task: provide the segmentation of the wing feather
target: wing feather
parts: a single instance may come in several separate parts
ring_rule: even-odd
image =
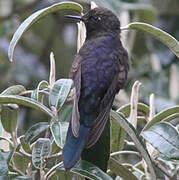
[[[80,126],[80,120],[79,122],[80,117],[79,113],[78,104],[80,96],[81,84],[81,56],[79,55],[77,55],[74,60],[72,66],[72,68],[71,68],[69,77],[73,79],[74,93],[75,91],[74,96],[74,103],[72,113],[71,125],[73,134],[76,138],[78,135],[79,130]]]

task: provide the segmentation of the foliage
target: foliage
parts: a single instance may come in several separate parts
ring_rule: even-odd
[[[179,156],[179,133],[177,127],[170,122],[177,117],[179,113],[179,106],[170,107],[160,112],[155,114],[154,100],[153,95],[150,98],[151,100],[149,105],[138,102],[138,92],[139,86],[132,91],[131,102],[119,108],[115,111],[111,110],[112,135],[111,139],[112,145],[112,151],[110,155],[109,165],[107,174],[91,163],[84,161],[80,161],[68,173],[64,169],[61,160],[61,151],[64,144],[73,104],[73,92],[71,79],[62,79],[56,80],[55,75],[55,63],[52,55],[51,58],[51,68],[49,82],[44,80],[40,82],[34,90],[27,90],[24,86],[18,85],[12,86],[5,90],[0,95],[0,113],[3,130],[9,133],[11,137],[0,136],[0,140],[8,142],[8,148],[0,147],[0,179],[40,179],[46,180],[66,179],[86,177],[90,179],[128,179],[165,179],[165,177],[177,179],[178,164]],[[48,116],[49,120],[35,124],[27,130],[24,135],[17,137],[18,105],[21,105],[38,110],[44,113]],[[178,41],[161,30],[156,33],[155,28],[150,25],[150,30],[146,30],[147,24],[134,23],[126,28],[132,28],[142,30],[155,36],[160,35],[160,40],[167,45],[178,55]],[[26,26],[20,26],[11,44],[9,53],[11,61],[13,56],[13,50],[17,42],[25,31],[28,26],[28,28],[32,25],[31,23],[40,18],[44,11],[50,9],[55,11],[54,7],[60,6],[64,3],[60,3],[56,5],[42,10],[29,17],[30,21]],[[70,11],[82,11],[81,6],[77,4],[67,3]],[[128,162],[123,160],[126,154],[132,158],[137,156],[137,162]],[[145,122],[145,127],[139,130],[137,129],[141,122]],[[176,46],[172,46],[164,39],[169,38]],[[46,12],[51,14],[51,11]],[[113,144],[119,144],[116,146]],[[135,87],[137,83],[134,84]]]

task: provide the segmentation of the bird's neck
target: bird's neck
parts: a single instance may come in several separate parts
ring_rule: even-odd
[[[102,36],[112,36],[116,38],[120,38],[120,33],[112,32],[108,31],[110,32],[107,31],[107,32],[102,31],[104,32],[101,32],[93,31],[89,32],[87,30],[86,40],[94,39],[99,37]]]

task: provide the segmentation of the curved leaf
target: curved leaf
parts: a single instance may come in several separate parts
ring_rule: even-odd
[[[11,133],[16,130],[18,117],[19,108],[18,105],[14,104],[10,104],[6,105],[2,105],[1,120],[4,130],[8,132],[9,133]]]
[[[179,43],[176,39],[166,32],[164,32],[164,31],[149,24],[137,22],[136,22],[128,24],[126,27],[121,27],[121,29],[134,29],[143,31],[151,35],[162,42],[164,44],[178,57],[179,57]]]
[[[53,122],[50,127],[52,134],[57,145],[58,146],[62,149],[65,143],[66,136],[69,124],[68,122]]]
[[[30,98],[16,95],[0,95],[0,104],[7,104],[11,103],[12,104],[16,104],[25,106],[33,108],[41,111],[45,113],[51,117],[54,118],[54,115],[51,110],[42,104],[35,100],[31,99]]]
[[[49,98],[49,102],[50,106],[54,106],[58,110],[62,107],[66,100],[68,96],[68,95],[70,92],[73,81],[70,79],[61,79],[57,81],[56,81],[52,88],[50,92]]]
[[[61,10],[65,11],[64,10],[74,11],[78,13],[81,13],[83,9],[81,5],[77,3],[73,2],[60,2],[62,3],[58,3],[51,6],[38,11],[34,13],[25,20],[19,27],[15,33],[10,43],[9,49],[8,52],[9,60],[12,61],[13,61],[13,56],[15,47],[22,36],[32,25],[33,24],[43,17],[51,13],[57,12],[57,11]]]
[[[166,118],[178,113],[179,113],[179,106],[176,106],[172,107],[162,111],[154,116],[152,120],[148,123],[146,125],[143,129],[143,131],[147,130],[148,129],[152,126],[158,122],[163,121],[161,120],[166,120]]]
[[[3,152],[0,151],[0,179],[5,180],[9,180],[8,172],[7,157],[7,153]]]
[[[124,148],[126,133],[116,121],[112,120],[111,121],[111,138],[110,142],[111,146],[111,151],[114,152],[122,150]]]
[[[161,122],[154,125],[148,129],[142,132],[141,134],[146,140],[167,157],[175,159],[179,159],[179,132],[170,124],[165,122]]]
[[[145,104],[141,103],[138,103],[137,110],[137,111],[145,114],[145,116],[149,116],[149,106]],[[124,105],[120,107],[117,111],[118,112],[120,112],[124,114],[126,116],[124,117],[129,117],[130,113],[131,105],[130,103],[125,105]]]
[[[1,94],[2,95],[18,95],[25,91],[26,91],[25,87],[21,85],[16,85],[12,86],[4,90]]]
[[[28,167],[28,163],[29,164],[31,160],[30,160],[26,158],[22,155],[21,154],[16,152],[15,154],[14,152],[13,159],[13,165],[19,170],[25,174]]]
[[[44,158],[48,156],[50,154],[51,148],[51,144],[50,139],[46,138],[39,138],[36,142],[33,148],[32,155],[32,160],[34,167],[37,167],[35,168],[39,169],[44,166],[44,161],[43,163]]]
[[[83,160],[80,160],[71,170],[71,172],[73,172],[77,174],[81,175],[87,178],[94,180],[112,180],[112,178],[105,173],[99,168],[91,163],[88,162]]]
[[[31,95],[31,98],[41,103],[43,103],[43,100],[44,94],[39,92],[39,90],[42,90],[48,87],[48,82],[44,80],[43,80],[38,84],[37,89],[34,90]]]
[[[111,117],[114,118],[127,133],[131,138],[134,142],[137,148],[140,152],[142,156],[146,162],[150,171],[151,175],[151,179],[156,179],[155,171],[150,157],[144,145],[143,144],[143,143],[133,126],[127,121],[123,115],[118,113],[114,111],[111,111]]]
[[[70,122],[72,113],[73,103],[74,102],[69,102],[71,103],[65,103],[63,107],[62,107],[58,113],[58,120],[61,122]]]
[[[116,174],[117,175],[118,175],[125,180],[139,180],[136,178],[137,177],[133,175],[131,171],[128,170],[125,166],[121,165],[118,161],[113,158],[110,158],[109,162],[109,166],[110,170]]]
[[[24,137],[24,135],[20,137],[19,136],[20,144],[23,150],[27,153],[31,154],[32,152],[32,151],[29,144],[25,142]]]
[[[49,123],[47,122],[41,122],[39,123],[38,123],[34,125],[30,128],[29,128],[25,134],[24,138],[24,142],[26,143],[30,142],[42,132],[48,128],[49,128]]]

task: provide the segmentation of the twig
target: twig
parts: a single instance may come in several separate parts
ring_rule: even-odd
[[[131,154],[135,155],[140,156],[140,153],[135,151],[117,151],[119,152],[114,152],[110,154],[110,156],[114,156],[122,154]]]
[[[162,171],[167,177],[172,178],[172,176],[167,170],[164,166],[161,165],[158,161],[154,160],[153,161],[154,165]]]

